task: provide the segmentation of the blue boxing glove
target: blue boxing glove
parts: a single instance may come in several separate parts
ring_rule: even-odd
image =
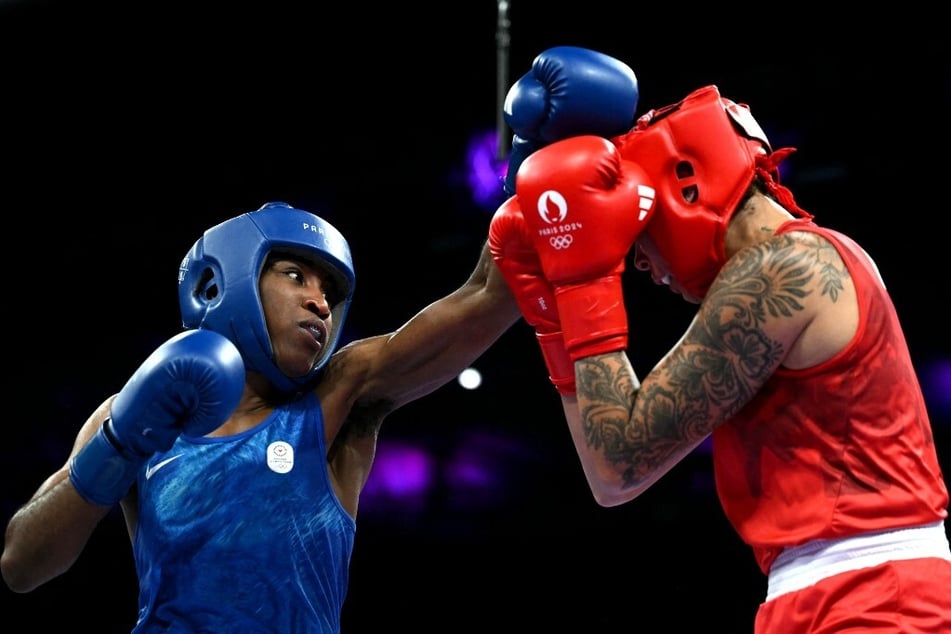
[[[639,95],[637,79],[632,69],[621,61],[602,53],[580,47],[562,46],[545,50],[534,59],[531,70],[521,77],[508,91],[503,108],[504,119],[514,133],[504,186],[507,195],[515,194],[515,176],[522,161],[535,151],[549,144],[569,137],[589,134],[610,138],[628,132],[634,124]]]
[[[173,337],[157,348],[133,374],[112,403],[110,415],[90,441],[76,454],[70,465],[70,479],[79,494],[89,502],[111,507],[124,497],[143,463],[154,453],[170,449],[179,435],[202,436],[217,428],[228,419],[240,400],[245,384],[244,363],[237,348],[224,336],[209,330],[188,330]]]

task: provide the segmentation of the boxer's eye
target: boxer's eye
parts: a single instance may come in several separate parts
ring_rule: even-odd
[[[284,271],[284,275],[285,275],[301,284],[303,278],[302,274],[299,270],[291,269]]]

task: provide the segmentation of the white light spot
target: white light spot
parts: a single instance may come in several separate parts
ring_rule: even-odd
[[[472,390],[478,388],[481,384],[482,380],[481,373],[474,368],[467,368],[460,373],[457,380],[463,388]]]

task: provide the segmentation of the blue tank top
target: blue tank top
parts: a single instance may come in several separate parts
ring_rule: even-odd
[[[138,475],[139,515],[133,546],[139,585],[139,611],[134,633],[216,633],[337,633],[348,582],[348,571],[355,533],[355,523],[336,498],[328,476],[322,414],[316,395],[310,394],[276,410],[257,427],[235,436],[216,438],[179,438],[169,451],[152,456]]]

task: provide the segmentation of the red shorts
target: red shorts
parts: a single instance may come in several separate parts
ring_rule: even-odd
[[[951,561],[939,557],[890,561],[876,566],[854,570],[827,577],[810,586],[779,596],[760,605],[755,620],[755,634],[827,634],[861,633],[928,634],[951,633]]]

